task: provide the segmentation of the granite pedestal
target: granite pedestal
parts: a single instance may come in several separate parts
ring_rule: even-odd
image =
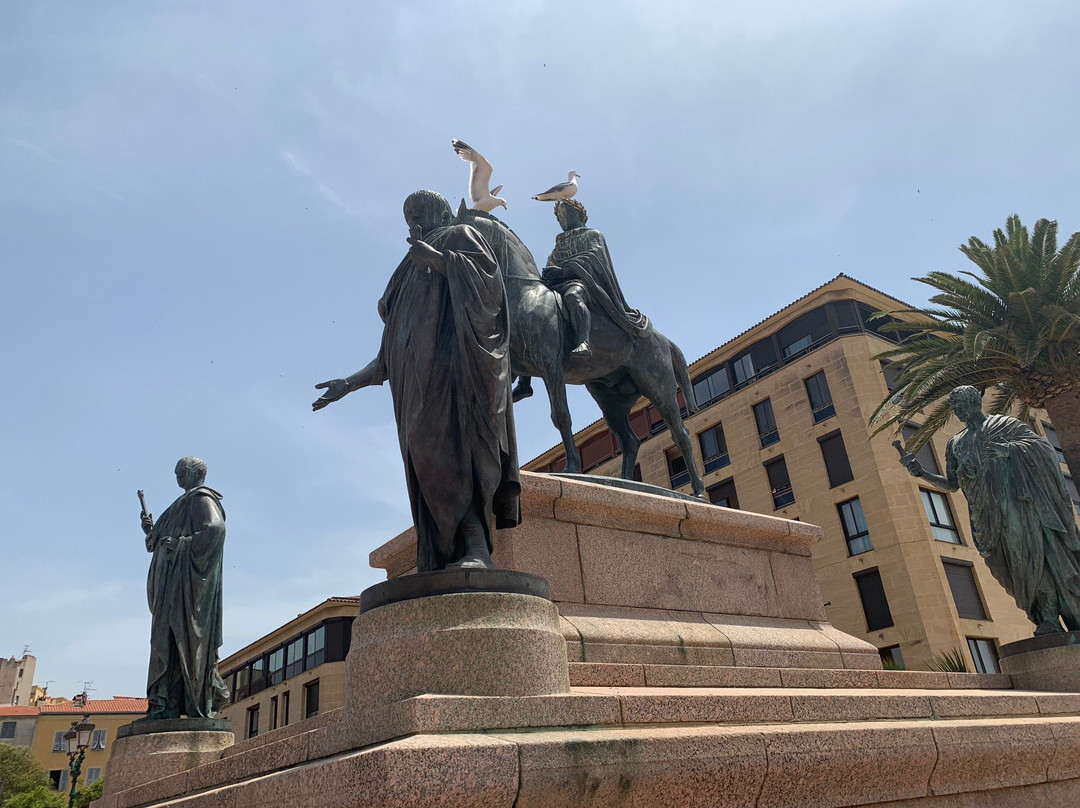
[[[1001,671],[1011,676],[1016,687],[1029,690],[1080,692],[1080,632],[1043,635],[1004,645],[999,650]]]

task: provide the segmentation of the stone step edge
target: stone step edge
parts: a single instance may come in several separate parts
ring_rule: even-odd
[[[1011,677],[1005,674],[953,673],[921,671],[712,666],[636,663],[569,662],[570,683],[573,687],[780,687],[925,689],[1002,690],[1014,688]]]
[[[139,808],[166,803],[181,808],[213,791],[223,796],[262,781],[275,788],[288,787],[283,777],[304,776],[300,771],[335,766],[366,755],[421,754],[417,761],[399,766],[402,773],[418,765],[430,751],[453,749],[462,757],[489,746],[506,744],[519,777],[526,763],[523,748],[528,746],[541,762],[535,768],[558,769],[553,756],[561,755],[566,768],[582,762],[586,747],[591,754],[612,756],[617,764],[630,759],[613,747],[627,743],[640,752],[641,743],[666,744],[677,750],[649,761],[673,769],[671,776],[682,776],[675,770],[683,760],[700,760],[700,740],[732,741],[719,768],[728,769],[730,756],[746,757],[739,744],[761,747],[758,764],[766,767],[762,793],[776,761],[791,768],[793,758],[801,756],[812,763],[817,775],[807,779],[806,764],[792,766],[803,798],[818,804],[804,789],[846,788],[835,776],[820,773],[831,767],[850,777],[854,752],[878,754],[887,749],[892,770],[904,770],[898,758],[917,746],[933,746],[917,757],[927,766],[928,790],[899,797],[883,793],[865,802],[830,802],[821,804],[870,804],[894,800],[1069,780],[1080,778],[1080,716],[969,718],[941,721],[840,722],[743,726],[696,725],[672,727],[653,726],[526,729],[465,733],[424,733],[293,764],[281,765],[231,781],[197,789],[163,793],[149,784],[116,794],[95,803],[95,808]],[[597,765],[599,777],[619,775],[616,767]],[[385,801],[384,805],[420,806],[428,803]],[[686,756],[677,753],[679,742],[686,747]],[[440,770],[454,769],[441,759]]]

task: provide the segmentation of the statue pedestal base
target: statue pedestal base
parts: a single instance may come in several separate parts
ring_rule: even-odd
[[[223,750],[233,745],[235,740],[230,721],[220,719],[189,719],[155,720],[142,719],[120,728],[109,761],[104,795],[107,796],[187,771],[219,759]]]
[[[1011,675],[1015,688],[1027,690],[1069,692],[1080,692],[1080,631],[1060,634],[1048,634],[1004,645],[999,650],[1001,672]]]

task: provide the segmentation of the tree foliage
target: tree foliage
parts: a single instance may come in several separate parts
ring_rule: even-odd
[[[67,808],[67,796],[53,788],[51,784],[47,786],[40,785],[31,790],[23,791],[8,798],[3,804],[3,808]]]
[[[51,781],[31,754],[29,748],[12,746],[7,744],[0,744],[0,805],[4,804],[11,796],[33,790],[39,786],[50,787]]]
[[[103,793],[104,779],[100,778],[85,788],[77,790],[74,803],[74,808],[88,808],[91,802],[101,798]]]
[[[1016,215],[1009,217],[1004,230],[994,230],[992,246],[973,236],[960,249],[979,271],[961,271],[960,276],[938,271],[914,279],[937,290],[928,307],[897,311],[905,320],[882,326],[901,335],[900,345],[875,357],[892,363],[899,374],[897,385],[870,417],[878,432],[913,419],[922,422],[906,448],[916,452],[951,416],[945,397],[956,386],[968,384],[984,392],[993,389],[988,411],[1005,414],[1018,404],[1025,419],[1029,407],[1045,407],[1047,401],[1080,386],[1080,232],[1073,234],[1059,251],[1057,247],[1057,222],[1038,219],[1031,234]]]

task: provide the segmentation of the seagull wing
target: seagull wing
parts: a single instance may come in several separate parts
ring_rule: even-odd
[[[492,173],[492,167],[484,157],[467,144],[462,141],[456,139],[451,141],[454,150],[462,160],[470,163],[470,169],[469,192],[471,200],[474,205],[485,199],[489,194],[489,184]]]

